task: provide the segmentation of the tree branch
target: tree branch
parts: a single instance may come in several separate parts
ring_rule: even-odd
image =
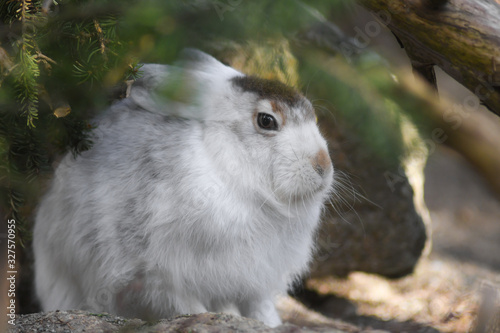
[[[470,90],[493,112],[500,116],[500,2],[495,0],[357,0],[360,4],[381,17],[388,27],[397,37],[402,42],[416,72],[423,68],[427,70],[433,65],[437,65],[451,76]]]

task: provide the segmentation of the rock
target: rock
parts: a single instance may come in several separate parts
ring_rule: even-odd
[[[388,163],[363,146],[360,139],[350,133],[348,126],[338,125],[339,120],[334,121],[331,117],[322,117],[319,122],[329,131],[324,131],[337,172],[341,174],[338,179],[342,185],[338,186],[338,194],[332,198],[333,205],[329,206],[319,233],[317,254],[311,270],[311,276],[316,277],[332,275],[344,276],[353,271],[360,271],[377,274],[392,278],[400,277],[411,273],[422,254],[427,243],[430,218],[423,197],[423,171],[427,155],[425,148],[409,153],[401,165]],[[413,139],[418,141],[418,135],[405,128],[403,135],[413,135]],[[345,175],[352,177],[349,181]]]
[[[177,332],[196,332],[200,333],[219,332],[254,332],[285,333],[289,332],[300,333],[326,332],[337,333],[356,333],[361,331],[347,324],[338,324],[349,330],[335,329],[335,321],[330,320],[333,324],[323,323],[323,325],[310,328],[305,328],[286,323],[275,328],[271,328],[256,320],[222,313],[205,313],[179,316],[172,319],[167,319],[154,323],[148,323],[138,319],[128,319],[107,314],[98,314],[82,311],[54,311],[54,312],[20,315],[17,319],[16,325],[10,328],[9,333],[51,332],[58,333],[71,333],[90,332],[97,333],[120,332],[158,333]]]
[[[87,312],[74,310],[75,311],[56,311],[45,313],[37,313],[21,315],[16,319],[16,325],[9,328],[9,333],[40,332],[53,332],[62,333],[83,332],[85,331],[90,332],[101,333],[117,331],[120,328],[128,327],[133,328],[140,328],[144,323],[134,320],[130,321],[120,317],[116,317],[105,314],[95,314]]]

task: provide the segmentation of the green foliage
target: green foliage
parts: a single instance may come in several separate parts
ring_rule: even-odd
[[[11,69],[18,100],[20,102],[22,114],[26,116],[28,126],[34,126],[33,121],[37,119],[38,111],[38,102],[37,79],[40,75],[39,66],[36,59],[38,48],[35,36],[36,30],[36,24],[41,21],[40,8],[40,1],[23,0],[21,1],[9,1],[5,3],[6,9],[10,15],[6,15],[7,21],[11,24],[18,20],[20,27],[20,34],[13,45],[18,49],[14,59],[15,65]]]
[[[42,10],[42,1],[28,0],[9,0],[0,4],[0,17],[5,28],[0,35],[0,203],[10,218],[15,218],[21,231],[29,229],[25,221],[36,201],[44,174],[49,174],[52,163],[58,154],[70,149],[76,154],[89,148],[92,143],[89,137],[91,126],[89,119],[94,115],[92,111],[103,107],[107,102],[107,88],[126,77],[137,74],[137,61],[126,59],[123,45],[116,33],[117,20],[113,13],[72,17],[77,6],[87,2],[69,1],[60,6],[60,15]],[[22,234],[21,239],[28,239],[27,235]]]

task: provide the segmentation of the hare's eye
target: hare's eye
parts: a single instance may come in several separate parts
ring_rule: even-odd
[[[272,116],[268,114],[264,113],[259,113],[258,115],[257,122],[259,126],[263,129],[270,130],[277,130],[278,128],[277,122],[275,118]]]

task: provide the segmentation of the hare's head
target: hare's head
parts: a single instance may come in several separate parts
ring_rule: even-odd
[[[271,191],[279,201],[287,201],[309,198],[315,200],[326,195],[331,186],[333,177],[333,168],[328,152],[327,145],[317,126],[314,108],[305,97],[292,88],[280,82],[245,75],[198,50],[189,49],[184,52],[180,67],[170,67],[162,71],[158,67],[145,68],[161,75],[166,82],[171,78],[181,79],[179,83],[187,87],[187,100],[182,101],[155,103],[152,108],[158,112],[199,121],[204,129],[203,143],[213,159],[217,172],[237,186],[259,190],[269,196]]]
[[[272,191],[280,201],[287,201],[308,198],[316,200],[318,195],[323,196],[330,190],[333,177],[333,167],[329,156],[326,142],[319,131],[313,106],[305,97],[292,88],[278,81],[263,79],[252,76],[247,76],[221,63],[212,57],[195,50],[191,58],[197,59],[190,67],[198,72],[201,83],[205,88],[201,98],[205,125],[214,130],[208,144],[215,148],[214,154],[227,174],[232,176],[243,184]]]
[[[266,172],[273,191],[279,199],[292,200],[326,193],[331,186],[333,175],[333,167],[328,152],[326,143],[319,131],[313,106],[305,97],[281,82],[262,79],[256,77],[239,75],[234,77],[230,80],[232,89],[237,96],[234,108],[240,115],[241,119],[231,127],[234,132],[249,150],[253,163],[261,166],[261,172]]]

